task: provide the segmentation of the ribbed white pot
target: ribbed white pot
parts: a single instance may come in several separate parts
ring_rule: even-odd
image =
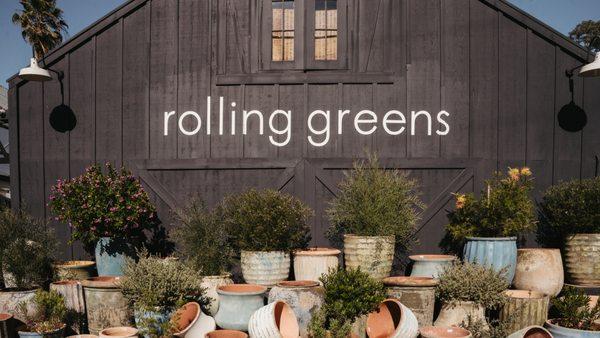
[[[207,312],[210,316],[214,316],[217,312],[219,307],[219,296],[216,290],[220,286],[233,284],[233,279],[232,281],[230,274],[224,275],[207,276],[202,278],[201,287],[206,288],[206,297],[210,298],[210,303],[206,307]]]
[[[389,276],[391,272],[394,255],[395,244],[395,240],[394,236],[366,236],[344,235],[344,258],[346,268],[359,268],[363,271],[368,273],[372,277],[379,280]]]
[[[300,281],[310,280],[313,281],[318,281],[322,275],[327,273],[332,269],[337,269],[339,266],[339,256],[341,251],[337,249],[325,248],[311,248],[306,250],[296,251],[294,254],[294,258],[293,263],[295,280]]]
[[[245,282],[251,284],[256,284],[266,286],[271,286],[275,285],[279,282],[286,280],[289,276],[290,266],[290,257],[287,253],[280,251],[267,252],[259,251],[241,251],[241,264],[242,272]]]
[[[380,304],[378,311],[372,312],[367,319],[367,333],[369,337],[409,338],[417,338],[419,334],[419,327],[417,319],[413,312],[396,299],[388,299]]]
[[[259,309],[251,316],[248,326],[249,334],[251,338],[296,338],[300,335],[299,326],[296,317],[292,308],[282,301],[276,301],[278,302],[271,303]]]

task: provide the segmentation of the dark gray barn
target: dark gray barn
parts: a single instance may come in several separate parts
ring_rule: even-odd
[[[497,169],[522,165],[530,165],[536,177],[537,193],[560,180],[593,176],[600,147],[600,80],[575,77],[573,101],[587,112],[587,125],[579,132],[566,132],[557,123],[557,112],[572,99],[565,70],[584,62],[587,52],[547,26],[500,0],[131,0],[48,54],[44,61],[47,67],[64,72],[64,102],[74,113],[78,122],[72,132],[58,133],[50,124],[52,110],[62,102],[60,82],[28,83],[12,77],[9,89],[12,196],[15,207],[24,206],[36,216],[51,217],[46,205],[50,188],[57,179],[77,176],[89,163],[110,161],[133,168],[151,193],[163,220],[169,223],[169,209],[182,205],[190,194],[200,193],[211,205],[226,195],[249,187],[276,188],[299,196],[317,211],[312,223],[314,244],[325,245],[325,203],[336,194],[336,184],[355,158],[363,157],[366,149],[378,152],[385,166],[401,168],[420,180],[427,205],[420,226],[418,252],[437,252],[446,219],[445,209],[452,207],[451,192],[481,190],[484,179]],[[78,245],[64,247],[63,256],[80,258],[84,251]],[[53,222],[59,236],[66,242],[70,228]],[[211,106],[207,117],[208,96]]]

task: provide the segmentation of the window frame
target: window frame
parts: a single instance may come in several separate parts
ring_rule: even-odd
[[[300,0],[294,0],[294,61],[273,61],[272,58],[272,0],[262,0],[262,4],[261,13],[262,13],[261,22],[262,31],[261,38],[261,62],[263,70],[279,70],[298,69],[303,67],[304,61],[303,59],[304,55],[304,1]]]
[[[305,58],[307,61],[305,69],[313,69],[317,70],[330,69],[347,69],[347,29],[348,25],[347,16],[347,0],[337,0],[337,60],[316,60],[315,55],[315,0],[304,0],[306,9],[305,32],[306,45],[305,52]]]

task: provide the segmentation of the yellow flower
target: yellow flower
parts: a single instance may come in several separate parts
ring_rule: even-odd
[[[518,168],[509,168],[508,174],[511,179],[516,181],[517,180],[518,180],[520,176],[520,172]]]
[[[527,167],[523,167],[520,172],[521,175],[526,176],[531,176],[532,174],[531,169]]]
[[[456,196],[456,207],[457,209],[461,209],[465,205],[466,201],[466,197],[464,194],[460,194]]]

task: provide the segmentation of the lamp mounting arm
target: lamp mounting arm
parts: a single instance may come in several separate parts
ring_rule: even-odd
[[[574,76],[574,71],[575,71],[581,68],[588,62],[591,50],[592,47],[597,40],[600,39],[600,36],[595,36],[590,42],[588,46],[587,51],[586,61],[583,63],[573,68],[569,69],[566,70],[565,74],[568,78],[572,78],[573,74]]]

